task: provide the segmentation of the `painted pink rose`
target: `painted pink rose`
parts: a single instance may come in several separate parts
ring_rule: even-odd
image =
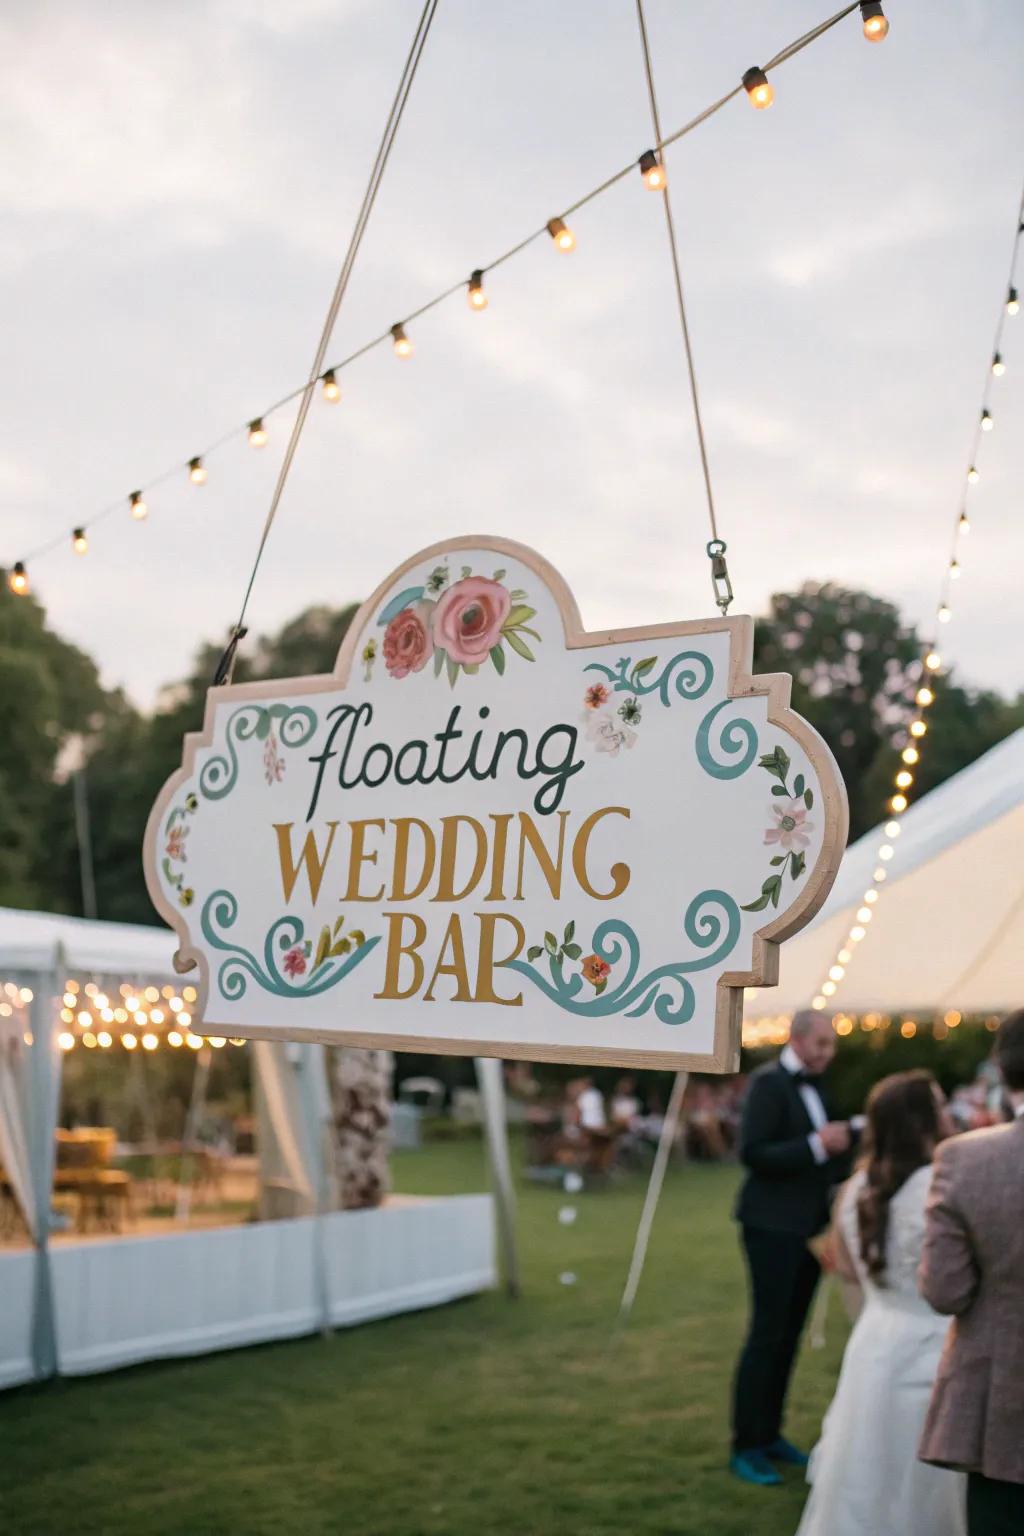
[[[298,945],[291,949],[284,955],[283,966],[286,976],[293,977],[304,974],[307,968],[307,962],[303,947]]]
[[[433,655],[434,643],[431,633],[431,617],[434,604],[421,601],[402,610],[390,621],[385,630],[382,649],[387,671],[396,678],[401,679],[422,669]]]
[[[438,600],[433,615],[434,643],[444,648],[453,662],[465,665],[476,665],[486,660],[489,652],[499,643],[502,627],[511,609],[511,596],[504,586],[493,580],[476,575],[456,581]]]

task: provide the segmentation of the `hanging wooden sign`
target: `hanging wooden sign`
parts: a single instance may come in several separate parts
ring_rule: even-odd
[[[207,1034],[306,1039],[419,1051],[732,1071],[738,1062],[743,987],[776,982],[779,943],[809,921],[831,887],[846,840],[847,810],[842,782],[827,746],[789,707],[789,676],[751,677],[753,621],[737,616],[588,635],[565,583],[538,554],[499,538],[471,537],[435,546],[404,563],[360,610],[341,648],[334,675],[211,689],[203,731],[186,739],[182,766],[160,793],[146,831],[145,864],[151,898],[181,938],[179,965],[200,968],[199,1017]]]

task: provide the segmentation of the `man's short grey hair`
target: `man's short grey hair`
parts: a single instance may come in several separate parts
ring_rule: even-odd
[[[800,1038],[809,1034],[814,1026],[826,1017],[821,1011],[807,1009],[798,1011],[794,1014],[790,1026],[790,1038]]]

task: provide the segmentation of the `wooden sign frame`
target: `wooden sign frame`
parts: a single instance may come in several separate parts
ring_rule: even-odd
[[[202,732],[186,736],[181,769],[172,774],[154,804],[146,830],[144,863],[147,885],[155,906],[179,936],[176,968],[183,973],[199,967],[195,1028],[205,1033],[262,1038],[286,1038],[426,1053],[493,1056],[639,1068],[668,1068],[728,1073],[738,1067],[744,988],[772,986],[778,981],[779,945],[805,925],[821,907],[835,878],[847,840],[848,813],[845,789],[831,752],[816,731],[789,707],[791,679],[787,674],[752,675],[753,621],[748,617],[721,617],[595,632],[584,631],[575,599],[559,573],[535,551],[505,538],[481,535],[460,537],[432,545],[402,563],[360,608],[348,630],[332,673],[312,677],[230,685],[209,690]],[[713,1042],[711,1051],[663,1050],[553,1045],[544,1042],[414,1034],[371,1029],[337,1030],[302,1025],[300,1008],[295,1024],[284,1030],[219,1018],[211,989],[209,957],[193,940],[185,903],[173,900],[167,881],[167,859],[162,856],[172,804],[194,772],[198,754],[213,743],[217,710],[223,705],[308,696],[344,688],[361,659],[360,643],[383,602],[414,569],[473,550],[520,563],[548,590],[560,616],[566,652],[605,646],[633,647],[637,642],[728,635],[727,700],[767,699],[767,721],[800,746],[817,776],[824,827],[818,852],[791,904],[781,907],[765,898],[764,910],[775,913],[752,936],[751,967],[722,973],[716,985]]]

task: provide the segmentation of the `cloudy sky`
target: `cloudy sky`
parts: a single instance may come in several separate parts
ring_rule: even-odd
[[[0,561],[6,564],[186,459],[303,380],[421,0],[41,0],[5,6],[0,17],[0,251],[5,365],[0,370]],[[869,47],[854,16],[777,73],[775,107],[758,114],[743,97],[668,154],[719,512],[741,612],[808,578],[864,585],[931,621],[1003,289],[1024,163],[1024,15],[1018,0],[889,0],[890,38]],[[694,617],[709,612],[705,515],[660,203],[632,176],[573,219],[579,248],[564,258],[545,239],[493,275],[487,312],[473,315],[460,294],[414,327],[415,358],[403,364],[382,348],[344,374],[342,404],[315,403],[250,608],[251,627],[268,632],[308,603],[363,597],[400,559],[449,534],[495,531],[533,544],[565,573],[590,627]],[[442,0],[329,356],[340,357],[517,240],[644,149],[651,137],[633,0]],[[97,527],[84,560],[64,546],[29,570],[52,621],[143,704],[183,671],[200,640],[223,636],[236,611],[292,418],[279,412],[261,453],[239,438],[209,458],[209,483],[196,490],[181,473],[149,496],[150,520],[135,525],[124,507]],[[964,567],[945,650],[969,680],[1014,691],[1024,684],[1018,635],[1024,538],[1024,313],[1009,328]],[[829,13],[829,0],[648,0],[647,13],[665,128],[681,125],[755,64]]]

